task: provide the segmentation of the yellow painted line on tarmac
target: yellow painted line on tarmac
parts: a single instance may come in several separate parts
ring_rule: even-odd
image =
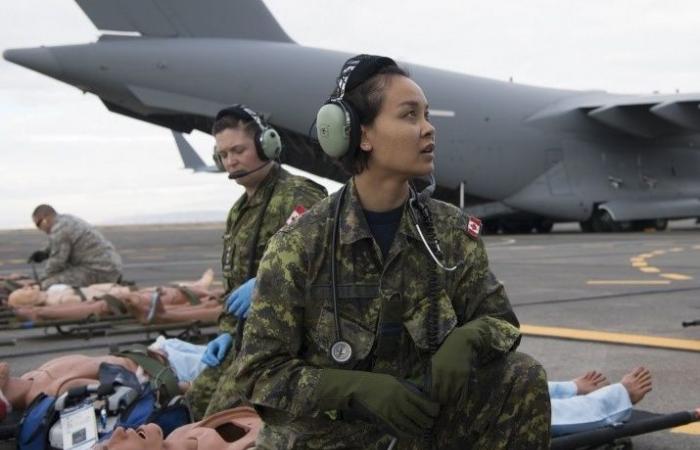
[[[667,273],[661,273],[660,276],[671,280],[680,281],[692,280],[693,278],[692,276],[684,275],[685,274]]]
[[[638,261],[640,262],[635,262],[631,265],[634,267],[638,268],[643,267],[647,267],[647,263],[643,261]]]
[[[664,250],[655,250],[651,252],[652,254],[657,255],[662,255],[666,253],[666,251]]]
[[[585,283],[588,285],[666,285],[671,284],[671,281],[665,280],[589,280]]]
[[[661,271],[657,268],[652,266],[647,266],[649,267],[640,267],[639,270],[645,273],[658,273]]]
[[[691,351],[696,352],[700,352],[700,340],[696,340],[669,338],[652,336],[616,333],[592,330],[539,326],[533,325],[521,324],[520,330],[523,334],[528,336],[547,337],[594,342],[619,344],[667,349]]]
[[[695,422],[693,423],[673,428],[670,431],[673,433],[681,433],[695,435],[700,435],[700,422]]]
[[[28,260],[24,259],[9,259],[7,260],[0,260],[0,265],[11,264],[26,264]]]
[[[652,253],[644,253],[637,256],[640,258],[650,258],[654,256],[654,254]]]

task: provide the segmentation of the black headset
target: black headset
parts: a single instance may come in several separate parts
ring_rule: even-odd
[[[336,87],[327,101],[319,110],[317,114],[316,124],[318,140],[324,152],[334,158],[339,158],[358,146],[361,135],[360,118],[351,103],[344,99],[346,93],[369,79],[383,68],[389,66],[398,66],[392,58],[361,54],[347,60],[343,66],[339,75],[336,80]]]
[[[218,112],[215,118],[215,122],[225,117],[232,117],[246,122],[253,121],[256,125],[256,132],[254,138],[255,147],[258,157],[263,161],[270,161],[278,158],[281,153],[282,147],[281,139],[279,133],[254,111],[243,104],[235,104],[235,105],[225,108]],[[213,156],[214,162],[220,170],[226,171],[220,156],[215,147]]]

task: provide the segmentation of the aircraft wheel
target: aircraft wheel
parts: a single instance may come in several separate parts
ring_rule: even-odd
[[[619,231],[619,225],[613,220],[611,215],[607,211],[603,210],[597,210],[592,219],[592,226],[594,232],[612,232]]]
[[[580,227],[582,232],[590,233],[595,231],[593,230],[592,220],[585,220],[587,221],[583,221],[579,222]]]
[[[654,228],[658,231],[663,231],[667,229],[668,224],[668,220],[666,219],[657,219],[653,221],[653,224]]]
[[[535,226],[536,231],[539,233],[550,233],[553,227],[553,222],[549,220],[540,220]]]

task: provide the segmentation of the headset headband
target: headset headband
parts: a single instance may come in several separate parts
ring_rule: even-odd
[[[343,99],[346,92],[350,91],[366,81],[373,76],[383,68],[389,66],[397,66],[396,62],[389,57],[361,54],[347,60],[344,64],[336,81],[336,87],[328,101],[335,101]]]
[[[249,119],[255,122],[259,130],[264,130],[267,126],[266,122],[253,110],[242,104],[236,104],[223,109],[218,112],[214,120],[217,121],[224,117],[231,116],[241,120]]]

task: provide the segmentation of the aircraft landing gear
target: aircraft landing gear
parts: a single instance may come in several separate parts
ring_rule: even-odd
[[[668,219],[659,219],[628,221],[614,221],[608,212],[604,210],[597,210],[591,218],[585,221],[579,222],[580,227],[583,232],[609,232],[632,231],[643,231],[652,228],[658,231],[664,231],[667,227],[668,223]]]

